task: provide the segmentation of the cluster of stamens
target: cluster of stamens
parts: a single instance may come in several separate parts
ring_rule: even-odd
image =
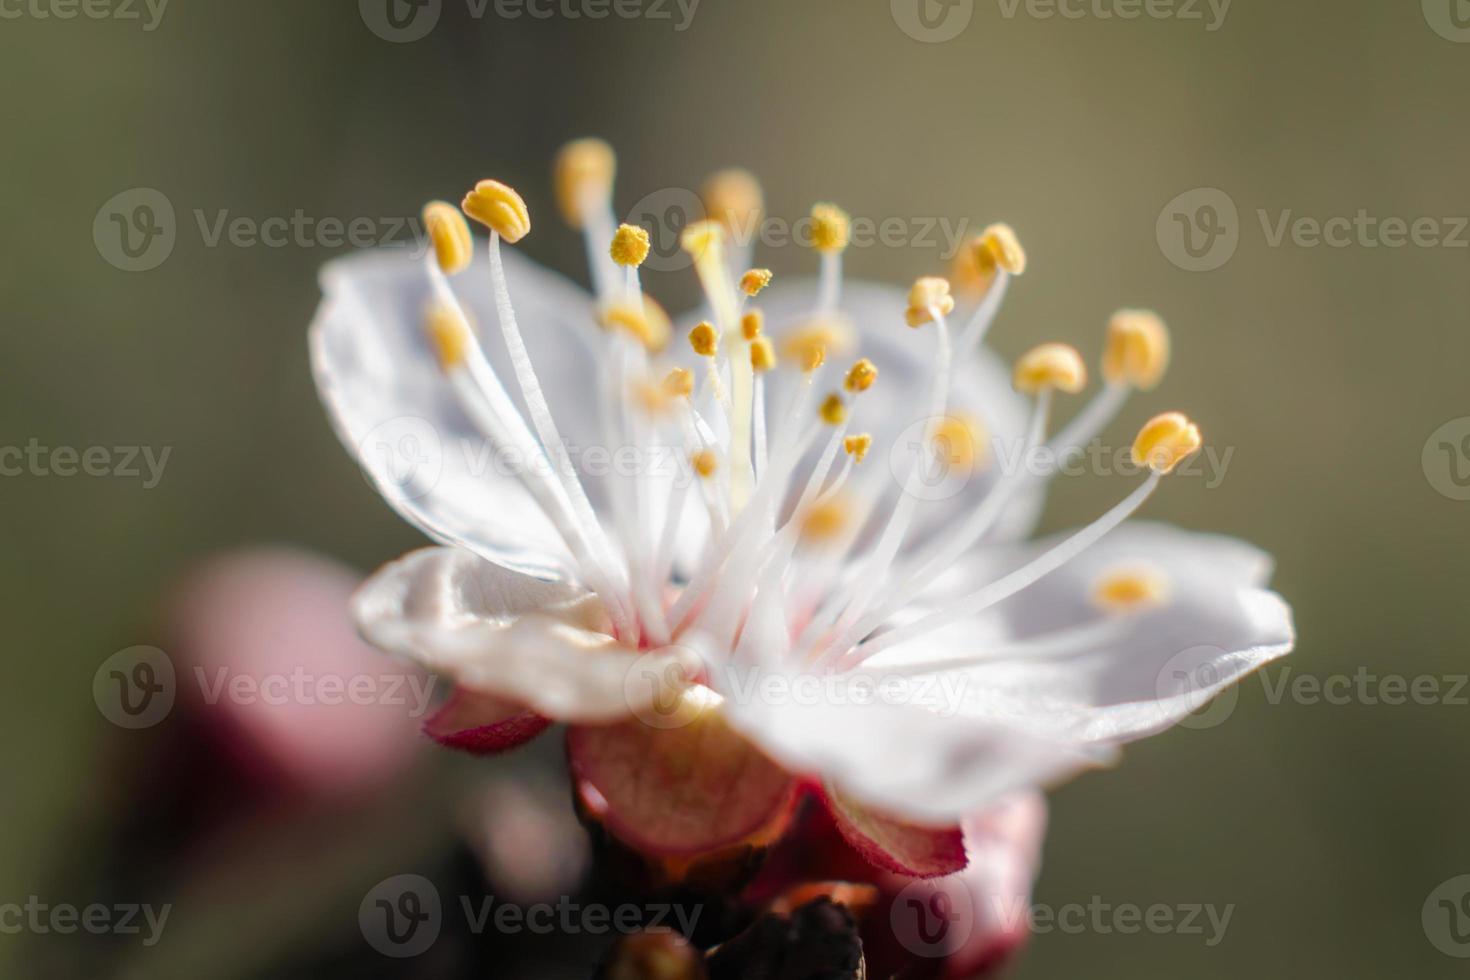
[[[774,275],[751,267],[731,231],[759,221],[764,206],[758,182],[742,171],[723,171],[705,186],[709,219],[690,225],[681,236],[706,297],[706,314],[683,337],[695,356],[695,369],[670,364],[676,327],[639,281],[652,244],[648,230],[616,222],[611,206],[616,157],[601,140],[581,140],[564,147],[555,164],[555,189],[562,216],[586,238],[603,349],[602,421],[609,448],[674,440],[692,475],[661,494],[646,476],[610,477],[605,513],[594,511],[531,363],[511,299],[500,249],[530,234],[531,216],[519,193],[495,180],[480,181],[457,208],[435,201],[423,213],[434,248],[427,265],[434,299],[425,319],[426,334],[465,412],[494,442],[551,465],[523,467],[520,477],[564,539],[584,583],[601,597],[620,641],[652,648],[695,636],[711,649],[761,662],[789,659],[837,671],[988,609],[1074,558],[1136,511],[1164,476],[1202,445],[1198,428],[1177,412],[1156,416],[1139,433],[1132,456],[1148,473],[1140,486],[1098,520],[1011,574],[894,629],[889,620],[988,535],[1021,490],[1050,474],[1026,467],[996,475],[982,501],[934,539],[905,552],[923,496],[910,487],[921,461],[915,458],[897,495],[884,494],[879,473],[855,481],[853,472],[873,451],[873,436],[850,431],[852,418],[881,372],[870,359],[847,360],[839,382],[822,387],[830,358],[847,357],[854,332],[841,312],[842,257],[850,242],[851,220],[833,204],[818,204],[810,215],[821,277],[808,315],[774,333],[757,301]],[[975,239],[956,264],[953,280],[930,275],[913,283],[905,319],[909,328],[934,337],[933,368],[924,404],[926,445],[968,471],[989,459],[989,438],[980,423],[950,406],[955,367],[976,354],[1013,279],[1025,272],[1026,256],[1012,230],[996,224]],[[1033,399],[1023,458],[1049,448],[1053,460],[1081,450],[1117,413],[1129,391],[1156,386],[1168,364],[1169,333],[1154,314],[1124,310],[1110,321],[1101,367],[1106,386],[1061,432],[1047,439],[1055,393],[1074,394],[1086,388],[1089,371],[1075,348],[1045,343],[1018,359],[1013,384]],[[526,411],[523,416],[484,354],[482,337],[455,296],[450,279],[469,268],[475,251],[465,215],[490,229],[490,268],[500,330]],[[1092,599],[1106,615],[1132,611],[1165,601],[1169,587],[1150,569],[1123,569],[1098,582]],[[709,521],[708,541],[692,570],[676,578],[674,556],[691,493]],[[776,372],[791,372],[794,382],[779,401],[767,381]],[[963,302],[969,308],[967,325],[955,332],[949,321]]]

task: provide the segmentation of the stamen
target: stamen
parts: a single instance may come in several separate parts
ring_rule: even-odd
[[[704,184],[701,195],[708,218],[720,223],[730,231],[735,241],[745,243],[764,212],[763,192],[758,180],[748,171],[736,167],[715,173]]]
[[[864,392],[870,389],[877,380],[879,375],[878,369],[871,360],[864,358],[854,364],[845,378],[844,387],[850,393]]]
[[[1199,450],[1202,445],[1202,436],[1197,426],[1181,413],[1169,412],[1157,416],[1148,422],[1139,433],[1132,450],[1132,458],[1137,465],[1149,467],[1155,474],[1162,475],[1170,473],[1180,463]]]
[[[1168,332],[1163,322],[1157,315],[1147,311],[1123,310],[1115,314],[1109,323],[1106,347],[1102,363],[1103,376],[1112,384],[1128,384],[1143,390],[1150,390],[1158,384],[1167,368],[1170,355],[1170,341]]]
[[[851,220],[847,213],[832,204],[817,204],[811,212],[813,248],[822,255],[818,308],[819,314],[829,315],[837,310],[840,302],[842,271],[842,254],[849,245],[851,233]]]
[[[641,227],[624,224],[617,229],[610,248],[610,256],[619,266],[636,268],[643,265],[651,251],[651,239],[649,233]]]
[[[755,341],[763,332],[765,320],[762,312],[758,310],[752,310],[743,316],[741,322],[742,336],[748,341]]]
[[[856,463],[861,464],[871,449],[873,442],[873,436],[865,433],[846,437],[844,441],[844,450]]]
[[[707,322],[701,322],[692,329],[689,338],[692,347],[696,354],[702,357],[713,358],[718,354],[719,344],[719,333],[713,325]]]
[[[565,221],[575,229],[583,228],[592,210],[607,207],[610,202],[616,171],[616,156],[610,145],[601,139],[587,138],[570,142],[563,147],[556,158],[554,169],[554,182],[557,201]]]
[[[834,314],[810,319],[782,335],[780,351],[783,357],[801,363],[814,349],[820,349],[833,356],[844,356],[852,352],[856,346],[856,334],[850,322],[844,317]]]
[[[675,368],[670,371],[663,381],[663,387],[670,397],[679,398],[688,398],[692,396],[694,388],[694,377],[691,370],[683,368]]]
[[[766,288],[770,285],[773,279],[773,273],[768,269],[751,269],[743,274],[740,283],[741,291],[748,297],[756,297]]]
[[[947,316],[952,313],[955,307],[955,301],[950,292],[950,283],[941,277],[925,277],[917,280],[911,290],[906,318],[908,325],[913,329],[935,320],[937,314]]]
[[[982,271],[1000,270],[1014,277],[1024,274],[1027,264],[1027,257],[1013,229],[1008,225],[1002,223],[992,225],[985,229],[977,240],[976,260]]]
[[[703,450],[694,454],[691,459],[691,464],[696,474],[701,478],[706,480],[712,478],[718,470],[718,458],[714,452],[709,450]]]
[[[531,222],[528,210],[522,197],[507,185],[495,180],[483,180],[463,199],[462,208],[465,214],[485,225],[510,244],[516,244],[531,231]]]
[[[829,543],[839,538],[850,527],[854,512],[849,502],[838,496],[832,499],[819,501],[805,511],[800,522],[800,533],[802,538],[811,543]]]
[[[978,347],[990,330],[1008,291],[1011,278],[1023,274],[1027,263],[1025,254],[1014,232],[1008,225],[991,225],[973,241],[968,253],[975,270],[975,283],[984,290],[984,299],[975,311],[960,340],[959,349],[962,355],[968,355]]]
[[[972,416],[952,415],[943,419],[936,425],[933,437],[934,451],[948,460],[950,466],[964,473],[973,472],[985,461],[989,443],[983,436],[983,426]]]
[[[1069,393],[1075,393],[1083,389],[1087,382],[1087,371],[1084,363],[1075,349],[1067,345],[1051,343],[1042,345],[1025,354],[1017,363],[1014,374],[1014,386],[1024,393],[1036,394],[1045,389],[1056,389]]]
[[[768,338],[760,336],[751,337],[750,350],[751,369],[759,375],[772,370],[778,365],[774,347]]]
[[[809,375],[822,367],[826,361],[826,349],[819,346],[814,346],[803,352],[803,358],[801,368],[803,373]]]
[[[602,311],[603,326],[608,329],[620,329],[638,341],[650,352],[657,353],[666,348],[672,336],[672,324],[668,315],[659,303],[644,294],[640,300],[615,303]]]
[[[828,396],[822,404],[819,413],[823,422],[830,426],[838,426],[844,424],[847,419],[847,407],[840,395],[834,393]]]
[[[435,303],[430,309],[426,317],[425,327],[441,368],[446,374],[464,365],[468,348],[472,341],[471,330],[458,309]]]
[[[1095,585],[1093,592],[1093,601],[1099,608],[1112,613],[1130,613],[1160,605],[1166,600],[1169,592],[1168,578],[1156,568],[1120,568],[1107,574]]]
[[[447,276],[453,276],[463,271],[470,265],[473,258],[473,239],[468,225],[460,211],[447,202],[435,201],[424,207],[422,215],[426,231],[432,243],[440,270]]]

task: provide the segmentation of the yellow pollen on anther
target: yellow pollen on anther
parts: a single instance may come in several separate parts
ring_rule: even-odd
[[[710,176],[703,185],[701,195],[707,216],[725,226],[732,231],[751,232],[765,210],[763,194],[759,181],[748,171],[736,168],[720,171]]]
[[[758,373],[768,372],[776,367],[777,361],[775,350],[769,339],[765,337],[757,337],[750,343],[750,352],[752,369]]]
[[[979,237],[974,240],[975,260],[982,274],[992,274],[997,268],[1013,275],[1023,275],[1027,262],[1026,254],[1012,228],[1005,224],[994,224],[985,229]]]
[[[1121,310],[1110,319],[1101,369],[1107,381],[1113,384],[1127,383],[1144,390],[1153,389],[1162,378],[1170,360],[1170,336],[1162,319],[1152,312],[1137,310]]]
[[[686,398],[691,396],[694,390],[695,382],[693,372],[685,368],[675,368],[663,379],[663,389],[672,397],[677,398],[681,397]]]
[[[558,205],[566,222],[574,228],[582,228],[586,221],[585,212],[588,208],[604,206],[610,201],[616,170],[616,156],[610,145],[601,139],[587,138],[568,143],[559,151],[554,166],[554,184]]]
[[[714,452],[709,450],[703,450],[692,454],[691,463],[696,474],[703,479],[710,479],[718,471],[718,458]]]
[[[826,348],[819,346],[813,346],[803,350],[801,365],[803,373],[810,374],[823,366],[826,360]]]
[[[836,253],[844,251],[849,245],[851,233],[851,218],[846,212],[832,204],[818,204],[811,210],[811,228],[812,246],[815,250],[825,253]]]
[[[462,213],[451,204],[441,201],[434,201],[426,205],[422,214],[425,229],[433,245],[438,265],[445,275],[454,276],[469,266],[473,258],[473,240],[470,229]]]
[[[819,415],[823,422],[831,426],[837,426],[843,424],[847,418],[847,407],[840,395],[834,393],[828,396],[820,406]]]
[[[846,376],[844,383],[845,389],[851,393],[865,392],[875,384],[879,375],[878,369],[871,360],[864,358],[855,363]]]
[[[1080,392],[1087,384],[1087,372],[1085,364],[1076,350],[1067,344],[1050,343],[1038,346],[1020,358],[1015,368],[1014,385],[1020,391],[1034,395],[1045,389],[1056,389],[1069,393]]]
[[[641,301],[624,301],[611,304],[602,311],[602,325],[609,329],[617,328],[625,331],[641,342],[649,351],[658,352],[666,347],[672,334],[672,325],[668,315],[656,301],[645,295]]]
[[[481,180],[464,199],[461,206],[466,215],[490,228],[509,244],[517,244],[531,231],[531,220],[525,202],[513,188],[494,180]]]
[[[1093,603],[1108,612],[1119,613],[1129,613],[1160,605],[1167,599],[1169,588],[1168,580],[1159,570],[1148,568],[1130,568],[1111,571],[1099,580],[1093,590]]]
[[[947,416],[935,424],[933,432],[933,444],[936,455],[945,460],[952,469],[967,473],[976,471],[987,458],[988,441],[984,436],[983,426],[974,418],[967,416]]]
[[[1158,415],[1143,426],[1132,448],[1132,457],[1136,465],[1146,466],[1158,474],[1168,474],[1181,462],[1199,450],[1202,445],[1202,438],[1199,428],[1182,413],[1170,412]]]
[[[844,442],[844,451],[853,458],[855,463],[860,464],[864,461],[873,444],[873,437],[869,434],[861,434],[845,437]]]
[[[614,262],[623,267],[640,267],[648,257],[651,247],[651,239],[649,233],[643,228],[623,223],[616,231],[610,250]]]
[[[854,509],[848,501],[840,496],[830,500],[816,503],[801,516],[801,537],[808,542],[830,542],[840,537],[850,528],[854,515]]]
[[[470,345],[470,327],[458,310],[442,305],[433,305],[426,311],[424,328],[441,369],[447,372],[463,365]]]
[[[832,356],[841,357],[851,352],[856,346],[856,334],[850,322],[838,315],[819,316],[801,324],[785,333],[780,339],[780,351],[785,358],[802,363],[813,348],[820,348]]]
[[[744,315],[741,322],[742,334],[746,340],[752,341],[761,336],[764,328],[764,315],[758,310],[751,310]]]
[[[946,317],[954,311],[955,301],[950,292],[950,284],[946,279],[939,277],[924,277],[917,280],[911,290],[909,297],[909,307],[906,314],[906,321],[911,328],[917,328],[935,319],[935,312]]]
[[[710,322],[701,322],[692,329],[689,338],[692,347],[696,354],[703,357],[714,357],[718,354],[719,340],[719,332]]]
[[[713,221],[702,221],[689,225],[683,232],[680,239],[681,247],[692,256],[697,262],[709,255],[722,255],[726,232],[723,226]]]
[[[740,288],[745,295],[752,297],[756,296],[771,284],[774,275],[770,269],[751,269],[744,273],[740,281]]]

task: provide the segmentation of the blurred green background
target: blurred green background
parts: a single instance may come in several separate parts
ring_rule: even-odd
[[[8,670],[0,687],[0,899],[31,894],[95,808],[110,729],[91,700],[92,673],[115,650],[145,641],[158,590],[199,554],[257,540],[301,543],[370,569],[419,540],[382,505],[332,436],[309,379],[305,342],[326,247],[208,247],[193,215],[403,217],[492,173],[518,185],[541,218],[527,252],[580,278],[579,241],[552,217],[548,160],[566,138],[602,134],[620,149],[619,207],[735,163],[763,176],[772,213],[794,220],[816,199],[835,199],[857,215],[1010,221],[1032,258],[992,338],[1011,357],[1043,339],[1069,341],[1095,360],[1107,314],[1124,304],[1157,307],[1174,328],[1176,364],[1159,393],[1132,403],[1114,434],[1122,438],[1153,409],[1186,408],[1234,458],[1220,487],[1179,480],[1149,506],[1149,516],[1240,535],[1273,551],[1302,636],[1298,651],[1268,678],[1349,674],[1453,677],[1470,670],[1470,504],[1437,491],[1447,478],[1421,460],[1431,432],[1470,411],[1470,232],[1454,247],[1274,246],[1260,216],[1436,218],[1445,237],[1470,210],[1470,129],[1463,125],[1470,47],[1435,32],[1436,1],[1237,0],[1216,30],[1204,19],[1041,16],[996,0],[975,0],[964,30],[941,44],[912,39],[882,0],[703,0],[685,31],[676,5],[669,20],[471,17],[457,0],[423,41],[390,44],[370,31],[353,1],[173,2],[159,22],[35,17],[0,20],[0,80],[7,104],[0,205],[10,242],[0,269],[0,443],[173,448],[163,481],[22,476],[0,480]],[[1057,793],[1038,902],[1234,903],[1226,941],[1207,949],[1199,936],[1053,934],[1036,938],[1016,977],[1462,976],[1464,964],[1435,950],[1420,921],[1422,903],[1442,881],[1470,871],[1470,705],[1273,704],[1261,682],[1248,681],[1228,725],[1175,732],[1133,748],[1120,771],[1087,777]],[[178,211],[178,245],[160,268],[131,274],[109,265],[93,242],[93,216],[115,194],[138,186],[159,189]],[[1236,253],[1211,272],[1181,270],[1156,231],[1165,204],[1196,187],[1222,189],[1238,208]],[[850,253],[851,273],[901,283],[942,266],[936,249],[872,247]],[[1105,480],[1071,480],[1054,499],[1049,527],[1088,518],[1117,494]],[[766,255],[778,272],[810,269],[811,256],[791,247]],[[652,283],[674,305],[689,296],[685,275]]]

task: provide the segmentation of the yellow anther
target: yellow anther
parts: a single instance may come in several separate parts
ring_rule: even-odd
[[[703,450],[693,454],[691,458],[691,464],[696,474],[703,479],[710,479],[718,471],[718,457],[712,450]]]
[[[845,211],[831,204],[817,204],[811,212],[812,232],[812,247],[818,251],[825,253],[839,253],[849,246],[851,231],[851,219]]]
[[[1014,385],[1019,391],[1034,394],[1048,388],[1057,389],[1069,393],[1075,393],[1083,389],[1087,382],[1087,370],[1082,358],[1074,348],[1066,344],[1048,343],[1037,347],[1023,356],[1017,363],[1014,375]]]
[[[693,372],[685,368],[675,368],[663,379],[663,389],[672,397],[677,398],[681,397],[686,398],[691,396],[694,390],[695,382]]]
[[[877,368],[871,360],[864,358],[855,363],[846,376],[844,386],[848,392],[855,393],[864,392],[868,390],[876,383],[879,373]]]
[[[622,223],[616,231],[610,250],[611,257],[618,265],[626,267],[640,267],[648,257],[651,247],[651,239],[649,233],[643,228]]]
[[[722,255],[725,238],[725,228],[715,221],[701,221],[688,226],[681,235],[681,247],[698,261],[709,255]]]
[[[630,383],[629,390],[634,401],[647,415],[654,416],[661,415],[667,411],[673,396],[661,383],[655,383],[645,378]]]
[[[849,502],[841,497],[814,504],[802,515],[800,528],[803,539],[809,542],[829,542],[839,538],[851,527],[854,516],[854,509]]]
[[[965,416],[946,416],[935,425],[932,438],[935,453],[953,468],[962,472],[973,472],[984,462],[988,449],[988,443],[983,428],[976,419]]]
[[[982,274],[992,274],[997,268],[1018,276],[1024,273],[1027,263],[1026,255],[1013,229],[1007,224],[994,224],[985,229],[973,243],[976,263]]]
[[[648,349],[655,352],[663,350],[667,345],[672,334],[672,325],[668,315],[656,301],[645,295],[641,303],[635,300],[614,303],[602,311],[603,326],[609,329],[617,328],[624,330],[638,340]]]
[[[460,366],[464,363],[471,341],[470,327],[458,310],[442,305],[432,305],[426,313],[424,328],[442,370],[449,371]]]
[[[775,350],[769,338],[763,337],[756,337],[750,344],[751,368],[758,373],[763,373],[776,368],[777,360]]]
[[[1153,389],[1162,378],[1170,360],[1170,337],[1164,322],[1153,312],[1134,310],[1123,310],[1115,314],[1109,323],[1105,350],[1102,362],[1102,370],[1107,382],[1114,384],[1127,383],[1144,390]]]
[[[453,276],[467,268],[473,259],[473,241],[470,229],[462,213],[451,204],[441,201],[434,201],[426,205],[422,214],[425,229],[431,240],[439,267],[446,275]]]
[[[828,396],[821,405],[819,411],[820,418],[828,425],[835,426],[843,424],[847,418],[847,407],[842,398],[835,393]]]
[[[994,281],[995,268],[983,269],[980,260],[979,239],[975,242],[959,249],[952,262],[950,272],[950,279],[956,291],[972,297],[983,295]]]
[[[1165,474],[1170,472],[1181,462],[1199,450],[1202,445],[1202,438],[1199,428],[1182,413],[1168,412],[1157,416],[1143,426],[1132,448],[1132,454],[1135,464],[1148,467],[1156,473]]]
[[[862,463],[871,449],[873,442],[873,437],[869,434],[860,434],[846,437],[844,441],[844,451],[853,458],[854,462],[858,464]]]
[[[1149,568],[1115,569],[1098,581],[1093,591],[1093,602],[1099,607],[1107,611],[1117,613],[1129,613],[1162,604],[1167,598],[1169,590],[1169,582],[1162,572]]]
[[[810,374],[823,366],[826,360],[826,348],[819,346],[814,346],[804,349],[801,355],[802,359],[801,364],[803,373]]]
[[[602,139],[588,138],[567,143],[559,152],[554,165],[554,186],[559,207],[565,220],[574,228],[581,228],[585,223],[587,210],[604,206],[610,201],[616,170],[616,156],[612,148]]]
[[[853,327],[845,318],[831,315],[816,318],[799,325],[783,335],[780,342],[781,353],[787,359],[804,363],[812,350],[816,347],[837,358],[851,352],[856,346],[856,336]]]
[[[736,168],[717,172],[706,180],[701,193],[707,216],[734,231],[751,232],[763,213],[764,205],[762,189],[757,179],[748,171]]]
[[[740,288],[745,295],[752,297],[756,296],[771,284],[774,274],[768,269],[751,269],[744,273],[740,281]]]
[[[719,332],[710,322],[701,322],[692,329],[689,337],[691,345],[696,354],[703,357],[714,357],[718,354],[719,340]]]
[[[753,341],[762,334],[764,327],[764,315],[758,310],[751,310],[744,315],[741,322],[742,334],[746,340]]]
[[[492,229],[509,244],[515,244],[524,238],[531,230],[531,221],[525,202],[513,188],[494,180],[481,180],[463,200],[462,208],[466,215]]]
[[[909,307],[906,314],[907,324],[914,329],[934,320],[936,311],[939,315],[947,316],[952,313],[955,307],[955,301],[950,292],[950,284],[946,279],[939,277],[924,277],[917,280],[911,290],[909,297]]]

